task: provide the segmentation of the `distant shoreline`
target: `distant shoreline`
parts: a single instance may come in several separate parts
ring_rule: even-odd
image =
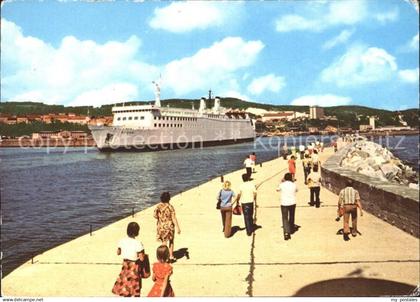
[[[38,139],[33,140],[28,138],[21,138],[23,139],[15,138],[0,139],[0,148],[14,148],[18,147],[31,148],[39,148],[43,147],[47,148],[58,147],[96,147],[96,144],[93,138],[81,139],[46,139],[42,140]],[[366,137],[370,137],[403,136],[408,136],[419,135],[419,130],[414,130],[397,131],[377,132],[360,132],[358,133]],[[268,137],[286,137],[284,136],[293,137],[301,136],[322,135],[333,136],[339,134],[329,133],[309,133],[304,132],[300,133],[295,133],[291,134],[287,133],[281,134],[271,134],[267,133],[263,134],[257,134],[257,136]],[[345,134],[357,133],[355,132],[350,132]]]
[[[34,140],[25,138],[21,139],[15,138],[17,139],[4,139],[0,140],[0,148],[14,148],[18,147],[25,148],[39,148],[46,147],[44,148],[65,147],[69,148],[74,147],[96,147],[96,142],[92,139],[79,139],[75,140],[69,139],[49,139],[39,140],[41,139]]]
[[[374,132],[358,132],[360,135],[368,137],[391,136],[401,136],[405,135],[410,136],[415,135],[419,135],[420,133],[418,129],[413,129],[415,130],[392,131]],[[316,132],[312,133],[308,132],[300,132],[298,133],[285,133],[281,134],[273,133],[261,133],[257,134],[257,136],[270,137],[274,137],[278,136],[280,137],[287,136],[291,137],[296,136],[312,136],[310,135],[316,136],[323,135],[332,136],[336,135],[336,136],[340,135],[336,133],[326,133]],[[351,132],[346,132],[341,134],[356,134],[356,130]]]

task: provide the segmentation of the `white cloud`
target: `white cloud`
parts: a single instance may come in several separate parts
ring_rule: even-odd
[[[320,32],[332,27],[347,25],[355,25],[367,20],[372,20],[384,24],[398,20],[399,12],[397,7],[390,11],[386,11],[379,13],[369,13],[368,8],[368,1],[362,0],[342,0],[340,1],[334,1],[318,2],[313,5],[308,5],[298,14],[290,14],[279,17],[276,21],[276,30],[280,32],[301,31],[305,31]]]
[[[265,45],[260,41],[245,41],[239,37],[228,37],[196,52],[194,55],[175,60],[161,66],[156,66],[140,61],[136,58],[141,50],[141,41],[136,35],[122,42],[112,41],[102,44],[91,41],[82,41],[72,36],[64,37],[58,46],[54,47],[37,38],[25,36],[20,28],[13,23],[3,19],[1,29],[2,39],[1,48],[2,58],[1,62],[2,100],[27,101],[42,101],[47,103],[81,105],[86,104],[100,105],[125,100],[134,100],[153,96],[151,82],[162,72],[162,97],[170,95],[183,96],[191,92],[197,92],[201,94],[209,89],[222,96],[222,91],[241,91],[240,85],[245,69],[255,63]]]
[[[333,1],[330,3],[328,13],[324,21],[332,25],[351,25],[356,24],[362,21],[366,18],[368,14],[368,10],[367,6],[366,1],[362,0],[343,0],[341,1]]]
[[[344,1],[332,1],[327,5],[317,6],[317,9],[311,11],[310,15],[306,17],[296,14],[283,16],[276,20],[276,29],[280,32],[287,32],[297,30],[318,31],[322,31],[329,27],[341,25],[353,25],[358,23],[365,19],[367,15],[367,9],[366,2],[358,0],[354,1],[342,0]]]
[[[412,39],[399,48],[399,51],[404,52],[415,52],[419,50],[419,33],[416,34],[416,35],[412,37]]]
[[[376,82],[385,81],[393,76],[397,69],[396,59],[385,50],[380,48],[372,47],[368,48],[364,46],[354,46],[348,50],[345,54],[337,59],[328,67],[321,72],[321,81],[335,83],[338,87],[351,86],[365,84]]]
[[[340,44],[345,44],[353,34],[354,32],[354,30],[343,30],[339,35],[325,42],[322,47],[324,49],[330,49]]]
[[[399,11],[397,7],[396,6],[393,10],[386,12],[374,14],[373,17],[375,19],[380,23],[383,24],[385,24],[389,22],[394,22],[398,20],[399,16]]]
[[[320,31],[325,26],[318,20],[309,20],[301,16],[297,15],[286,15],[276,21],[276,30],[280,32],[287,32],[297,30],[301,30]]]
[[[352,98],[348,97],[339,96],[331,94],[327,94],[323,95],[308,95],[302,96],[293,100],[290,105],[297,105],[301,106],[306,105],[316,105],[326,107],[333,106],[346,105],[352,103]]]
[[[420,83],[419,82],[419,68],[414,68],[416,69],[410,69],[400,70],[398,73],[399,78],[404,82],[416,84]]]
[[[105,94],[120,96],[111,93],[111,87],[117,87],[122,90],[121,96],[138,97],[139,93],[137,89],[127,88],[140,85],[147,90],[152,90],[150,83],[158,74],[158,68],[139,61],[135,59],[141,45],[140,39],[134,35],[124,42],[111,41],[104,44],[99,44],[92,41],[81,41],[72,36],[64,37],[58,47],[54,47],[37,38],[24,36],[20,27],[2,18],[1,26],[2,41],[1,45],[2,61],[2,99],[15,100],[33,100],[63,104],[74,103],[83,104],[82,100],[92,99],[94,104],[110,103]]]
[[[211,27],[219,27],[224,25],[233,18],[237,17],[239,8],[241,3],[209,1],[182,1],[180,2],[174,2],[167,6],[162,8],[158,8],[154,10],[154,15],[149,24],[153,29],[161,29],[176,33],[188,32],[196,29],[200,29],[202,30]]]
[[[107,86],[101,88],[88,91],[84,92],[78,96],[77,96],[75,100],[70,103],[69,106],[84,106],[87,104],[95,106],[99,106],[103,104],[112,104],[117,102],[132,101],[138,94],[137,86],[132,84],[122,83],[118,83],[116,84],[111,84]]]
[[[237,89],[237,85],[235,72],[242,68],[250,66],[255,62],[264,45],[261,41],[245,41],[239,37],[228,37],[220,41],[215,43],[211,46],[200,50],[192,56],[173,61],[167,64],[162,75],[164,86],[171,88],[178,95],[182,95],[194,91],[205,91],[210,88],[218,87],[219,90],[224,90]]]
[[[418,51],[419,47],[419,33],[416,33],[418,34],[414,36],[411,40],[409,44],[410,48],[415,50],[417,49]]]
[[[248,87],[248,91],[254,95],[259,95],[266,91],[277,92],[278,92],[286,85],[284,77],[273,75],[275,74],[270,74],[254,79],[253,80]]]

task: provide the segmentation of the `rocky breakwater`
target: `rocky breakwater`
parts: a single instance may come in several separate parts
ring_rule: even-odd
[[[323,163],[321,167],[322,180],[325,187],[337,194],[345,187],[348,180],[352,180],[354,188],[359,191],[364,209],[368,212],[418,238],[420,237],[419,206],[419,190],[413,187],[418,178],[415,172],[409,167],[405,165],[388,150],[378,145],[365,140],[359,140],[343,147]]]
[[[414,189],[418,189],[418,174],[413,168],[405,164],[399,159],[392,154],[389,150],[376,143],[365,140],[356,141],[351,147],[348,148],[348,152],[342,160],[340,165],[344,168],[357,172],[361,174],[375,178],[381,181],[408,186]]]

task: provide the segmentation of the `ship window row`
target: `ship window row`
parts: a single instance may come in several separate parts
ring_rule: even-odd
[[[125,110],[117,111],[113,111],[113,113],[125,113],[140,112],[151,112],[151,110],[149,109],[143,109],[139,110]]]
[[[187,117],[179,117],[163,116],[155,116],[154,119],[157,120],[162,120],[185,121],[197,121],[197,118]]]
[[[155,123],[154,126],[155,127],[173,127],[180,128],[184,126],[181,124],[162,124],[158,123],[160,124]]]
[[[128,121],[135,120],[143,120],[146,118],[143,116],[133,116],[135,117],[130,116],[130,117],[119,117],[118,116],[117,121],[123,120],[122,121],[130,120]]]

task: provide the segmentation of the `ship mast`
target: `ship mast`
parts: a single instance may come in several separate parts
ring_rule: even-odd
[[[160,96],[160,82],[161,82],[159,78],[159,81],[155,81],[151,82],[155,85],[155,106],[157,107],[161,107]]]

